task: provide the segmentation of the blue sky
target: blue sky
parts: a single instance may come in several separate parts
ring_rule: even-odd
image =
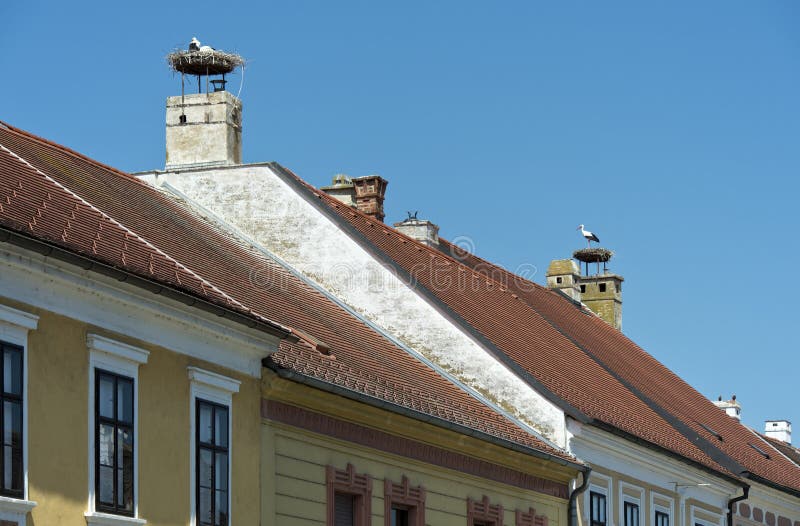
[[[800,158],[800,3],[729,1],[701,2],[416,2],[204,2],[5,2],[0,5],[0,118],[126,171],[164,167],[164,99],[180,92],[180,79],[169,72],[163,56],[195,36],[214,47],[237,52],[249,59],[240,93],[244,103],[244,157],[247,162],[277,160],[319,187],[339,171],[358,176],[376,172],[388,179],[387,222],[401,220],[408,209],[439,224],[444,237],[468,236],[478,254],[512,269],[535,264],[540,283],[550,259],[567,257],[584,243],[574,228],[583,222],[617,253],[611,268],[624,276],[624,332],[710,398],[738,394],[744,422],[762,431],[764,419],[787,418],[800,428],[797,287],[792,276],[800,257],[797,218]],[[229,89],[237,93],[241,79],[237,75]]]

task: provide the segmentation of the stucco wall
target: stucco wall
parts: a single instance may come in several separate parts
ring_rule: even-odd
[[[233,396],[231,515],[236,524],[259,524],[259,500],[260,381],[181,354],[176,353],[58,315],[0,297],[0,303],[41,316],[37,327],[28,336],[29,499],[38,502],[27,520],[29,525],[85,526],[88,497],[88,428],[89,352],[86,342],[87,333],[97,333],[150,351],[148,362],[139,367],[139,436],[139,516],[152,525],[187,525],[190,519],[190,393],[187,366],[195,366],[241,380],[240,391]]]
[[[425,506],[426,525],[466,524],[467,497],[480,501],[484,495],[488,496],[492,505],[501,504],[504,509],[504,525],[515,525],[515,509],[527,512],[532,506],[538,515],[547,515],[549,526],[566,526],[566,501],[519,488],[366,448],[347,442],[335,440],[281,424],[265,421],[264,448],[267,458],[265,465],[270,471],[271,483],[264,486],[266,491],[275,490],[273,506],[265,506],[262,524],[287,526],[302,525],[324,525],[326,513],[326,466],[331,465],[343,470],[350,462],[359,474],[369,474],[373,479],[371,508],[373,525],[384,525],[384,478],[399,483],[404,475],[408,477],[410,486],[424,486],[427,496]]]

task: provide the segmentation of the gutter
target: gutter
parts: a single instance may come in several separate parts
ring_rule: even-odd
[[[581,485],[575,488],[570,494],[568,508],[568,519],[567,526],[578,526],[577,498],[588,488],[589,478],[592,472],[592,468],[587,468],[583,473],[583,479]]]
[[[297,336],[288,328],[274,322],[262,321],[177,289],[137,275],[110,265],[99,262],[87,257],[45,241],[19,233],[6,227],[0,226],[0,242],[6,242],[54,259],[115,279],[121,282],[126,282],[157,295],[165,297],[245,326],[292,342],[298,341]]]
[[[728,501],[727,526],[733,526],[733,508],[735,503],[744,500],[748,498],[750,486],[746,485],[742,486],[743,494],[740,496],[733,498]]]
[[[498,446],[555,463],[584,473],[591,470],[588,466],[555,456],[551,454],[479,431],[471,428],[389,402],[376,398],[333,384],[281,367],[268,357],[262,360],[262,365],[276,372],[280,377],[356,401],[424,422],[484,441],[491,443]],[[585,473],[584,477],[589,478]]]

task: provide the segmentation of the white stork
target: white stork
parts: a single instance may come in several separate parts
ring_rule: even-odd
[[[593,233],[584,229],[584,224],[580,224],[576,230],[580,230],[582,235],[587,241],[589,248],[591,248],[591,241],[600,242],[599,238]]]
[[[195,37],[193,37],[190,42],[189,44],[188,51],[192,52],[200,50],[201,44],[199,40]]]

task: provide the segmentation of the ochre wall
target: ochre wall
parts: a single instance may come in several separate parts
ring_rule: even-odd
[[[84,513],[88,508],[88,373],[89,351],[86,344],[87,333],[95,333],[151,351],[147,363],[139,367],[138,459],[139,471],[139,516],[147,520],[148,525],[188,525],[190,518],[190,384],[186,368],[191,365],[241,380],[240,392],[233,395],[231,515],[236,524],[258,524],[260,432],[260,381],[201,361],[94,327],[75,320],[0,298],[0,303],[40,316],[38,328],[28,333],[29,499],[38,502],[28,519],[28,525],[86,526]]]
[[[532,506],[538,515],[547,515],[549,526],[566,526],[566,514],[567,504],[565,500],[428,464],[352,444],[274,422],[264,421],[265,476],[271,479],[264,485],[265,505],[262,524],[279,526],[324,525],[326,514],[326,465],[332,465],[338,469],[345,469],[348,463],[353,464],[357,473],[370,475],[373,479],[371,511],[373,526],[384,526],[384,478],[400,483],[405,474],[411,486],[423,485],[426,490],[425,516],[427,525],[466,525],[467,497],[480,501],[484,495],[488,496],[492,505],[502,504],[504,508],[504,525],[515,525],[515,509],[526,511]],[[265,494],[274,492],[274,498]]]
[[[358,473],[373,477],[371,526],[384,526],[384,479],[400,483],[404,474],[412,487],[422,485],[426,490],[426,523],[430,525],[466,525],[467,497],[479,502],[485,494],[492,505],[501,504],[504,509],[504,525],[515,525],[515,510],[526,512],[532,507],[538,515],[548,516],[548,526],[567,526],[566,483],[577,474],[575,470],[550,461],[533,457],[384,410],[282,379],[265,369],[263,381],[264,411],[262,442],[263,451],[262,526],[324,525],[326,516],[326,465],[344,470],[350,462]],[[313,426],[324,427],[323,421],[341,421],[343,429],[349,426],[361,428],[368,434],[381,432],[415,444],[414,452],[430,446],[442,452],[429,461],[390,452],[392,448],[368,447],[356,437],[337,439],[320,433]],[[449,451],[489,465],[498,470],[509,469],[521,474],[538,477],[556,485],[564,485],[564,498],[521,487],[501,478],[494,479],[467,473],[443,462]],[[309,427],[297,427],[274,411],[274,406],[295,407],[297,414],[310,415],[304,421]]]

